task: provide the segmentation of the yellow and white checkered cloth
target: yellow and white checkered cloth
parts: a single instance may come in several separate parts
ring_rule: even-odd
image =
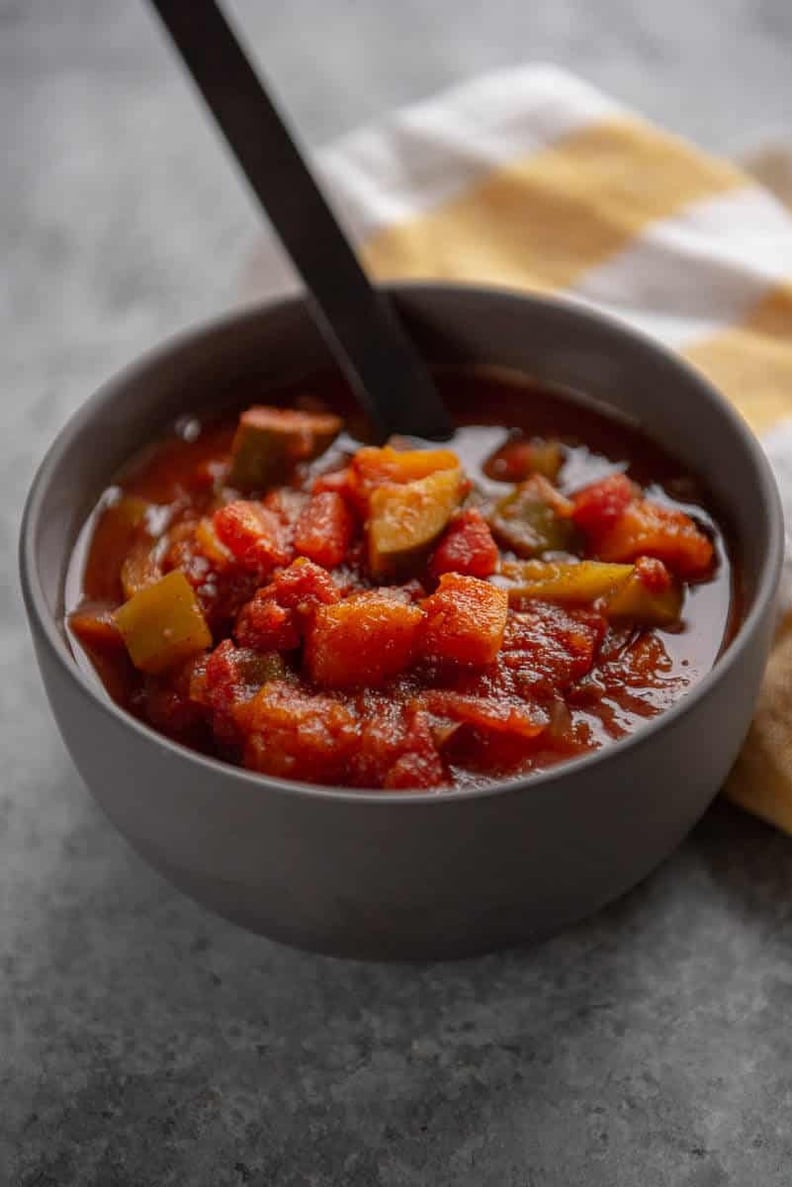
[[[766,444],[792,525],[792,216],[782,203],[734,165],[711,157],[640,119],[585,84],[552,66],[529,66],[489,75],[398,113],[379,124],[353,133],[319,155],[318,163],[336,209],[361,249],[367,267],[379,278],[438,278],[482,282],[561,294],[597,306],[657,338],[701,369],[739,409]],[[792,629],[781,632],[772,657],[755,723],[727,790],[735,800],[792,833]],[[293,287],[293,278],[275,243],[262,244],[250,273],[249,291],[269,295]],[[792,543],[784,608],[792,607]]]

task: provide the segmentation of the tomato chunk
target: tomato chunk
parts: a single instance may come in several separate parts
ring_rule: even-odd
[[[422,648],[427,658],[473,665],[483,665],[494,661],[502,644],[508,615],[508,595],[505,591],[477,578],[454,574],[443,574],[437,591],[422,603],[427,618],[422,637]]]
[[[303,510],[297,522],[295,537],[296,551],[326,568],[333,568],[342,564],[346,557],[354,532],[354,519],[344,499],[337,492],[326,491],[314,494]]]
[[[577,526],[589,534],[597,534],[612,526],[638,494],[640,489],[623,473],[619,472],[610,475],[578,491],[573,497],[572,517]]]
[[[413,718],[404,745],[404,751],[384,775],[383,788],[390,790],[419,790],[442,786],[447,780],[442,760],[438,751],[427,716],[419,711]]]
[[[507,686],[526,695],[551,695],[587,675],[593,668],[599,647],[607,628],[606,619],[593,611],[567,610],[559,606],[538,604],[525,612],[511,613],[499,661],[503,672],[507,677]]]
[[[278,572],[267,586],[257,591],[253,599],[243,606],[237,619],[234,634],[240,644],[260,650],[293,650],[299,646],[308,618],[317,606],[331,604],[339,600],[339,594],[333,580],[323,568],[304,558],[299,558],[287,568]]]
[[[262,686],[270,680],[282,678],[289,672],[284,661],[276,652],[263,654],[244,647],[237,647],[227,638],[209,656],[202,668],[194,672],[190,686],[190,698],[209,712],[216,737],[224,743],[238,743],[240,738],[234,715],[238,707],[251,699]]]
[[[308,674],[317,684],[327,687],[379,686],[408,668],[415,657],[424,614],[419,606],[390,595],[387,591],[371,591],[354,595],[334,605],[319,607],[309,625],[306,636],[305,658]]]
[[[230,552],[239,565],[248,570],[266,574],[278,566],[287,564],[291,558],[286,529],[276,513],[257,502],[238,500],[228,504],[215,512],[212,521],[215,532],[220,541]]]
[[[436,577],[451,572],[481,578],[489,577],[498,570],[499,552],[488,525],[479,511],[472,508],[458,514],[449,525],[431,560],[430,571]]]

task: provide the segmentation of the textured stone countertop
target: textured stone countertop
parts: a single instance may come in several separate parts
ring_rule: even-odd
[[[0,1185],[128,1187],[321,1184],[452,1187],[720,1187],[788,1187],[792,1176],[792,842],[722,804],[714,808],[667,865],[616,906],[539,948],[448,966],[389,967],[347,963],[288,951],[215,920],[171,889],[136,859],[94,806],[69,762],[46,706],[22,617],[13,562],[19,508],[34,465],[63,421],[101,379],[164,334],[232,303],[257,222],[142,4],[131,0],[0,0],[0,112],[4,173],[0,196],[0,229],[5,245],[0,525],[7,562],[0,590],[2,775],[0,802]],[[294,0],[280,5],[241,0],[233,5],[306,139],[315,145],[385,109],[492,66],[530,59],[555,60],[711,148],[731,152],[790,131],[792,11],[788,1],[564,0],[527,6],[516,0]]]

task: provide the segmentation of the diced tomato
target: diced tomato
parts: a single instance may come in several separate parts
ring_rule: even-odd
[[[683,579],[693,580],[705,577],[711,572],[714,555],[712,543],[684,512],[658,504],[650,500],[641,499],[633,502],[605,532],[597,537],[595,545],[598,557],[606,561],[626,562],[635,560],[640,556],[649,556],[660,560]]]
[[[435,577],[452,572],[484,579],[496,572],[499,560],[499,552],[488,525],[479,511],[472,508],[458,514],[449,525],[431,560],[430,571]]]
[[[347,466],[342,469],[319,474],[314,480],[311,488],[313,495],[325,492],[332,492],[340,495],[354,507],[357,502],[357,478],[351,467]]]
[[[232,554],[239,565],[248,570],[263,574],[271,572],[275,567],[288,564],[291,558],[287,535],[283,523],[274,511],[257,502],[242,500],[237,500],[226,505],[214,513],[213,524],[217,536]]]
[[[291,565],[277,573],[273,579],[271,587],[280,604],[296,611],[304,616],[320,605],[330,605],[338,601],[340,596],[334,580],[326,570],[319,565],[305,558],[298,557]]]
[[[333,568],[343,563],[354,533],[354,519],[344,499],[336,492],[326,491],[313,495],[301,513],[296,526],[295,539],[296,551],[326,568]]]
[[[286,682],[273,681],[264,686],[254,698],[237,712],[238,723],[245,736],[244,760],[247,767],[272,776],[327,784],[343,780],[346,766],[357,742],[357,717],[350,706],[335,698],[305,692]]]
[[[628,506],[639,495],[639,489],[624,473],[616,472],[578,491],[573,497],[572,517],[579,528],[589,534],[599,534],[614,524]]]
[[[211,570],[196,588],[196,592],[203,611],[215,635],[226,631],[242,606],[254,596],[260,580],[258,575],[241,569],[235,563],[224,567],[221,571]]]
[[[234,630],[234,637],[240,645],[263,651],[289,651],[297,648],[301,641],[299,623],[294,611],[281,605],[272,590],[270,585],[257,592],[253,599],[241,608]]]
[[[533,692],[544,695],[566,687],[589,673],[594,665],[598,648],[607,628],[606,620],[594,611],[568,610],[551,604],[537,604],[528,611],[510,614],[500,661],[502,666],[511,676],[510,686],[517,692]]]
[[[387,790],[415,790],[428,789],[441,786],[448,781],[440,754],[437,749],[428,717],[419,711],[413,715],[404,744],[404,751],[385,774],[381,785]]]
[[[305,658],[308,674],[318,685],[342,688],[358,686],[378,687],[410,666],[416,654],[419,632],[425,615],[419,606],[390,595],[387,590],[378,590],[357,594],[334,605],[318,607],[308,627],[306,637]]]
[[[234,634],[238,643],[261,651],[278,650],[293,650],[300,645],[307,619],[317,605],[329,605],[339,600],[339,594],[333,581],[324,569],[304,558],[299,558],[288,567],[278,572],[267,586],[257,591],[253,599],[242,608],[236,622]]]
[[[653,594],[660,594],[671,588],[673,581],[671,575],[663,562],[653,557],[644,556],[637,558],[635,565],[635,574],[645,588]]]
[[[502,644],[508,615],[508,593],[478,578],[453,574],[443,574],[437,591],[422,603],[427,618],[422,635],[422,649],[427,658],[473,665],[486,665],[494,660]]]
[[[263,685],[274,679],[281,679],[288,670],[280,656],[274,653],[263,654],[244,647],[237,647],[227,638],[210,654],[203,667],[194,671],[190,686],[190,698],[210,711],[214,734],[224,743],[239,743],[240,737],[234,714],[239,706],[250,700]]]
[[[146,681],[141,698],[144,704],[147,718],[153,726],[172,738],[184,741],[195,740],[197,735],[206,729],[205,718],[200,704],[193,699],[191,692],[194,680],[203,676],[207,659],[203,656],[198,659],[191,659],[170,672],[163,678],[149,677]]]

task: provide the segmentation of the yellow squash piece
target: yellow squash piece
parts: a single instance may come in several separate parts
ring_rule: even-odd
[[[212,642],[212,637],[194,591],[182,572],[175,570],[137,593],[115,612],[114,618],[135,667],[148,674],[156,674],[208,648]]]
[[[585,605],[597,602],[598,607],[607,618],[614,621],[631,621],[646,626],[666,626],[678,620],[681,612],[684,594],[677,582],[662,590],[651,590],[643,580],[635,565],[589,561],[549,563],[540,561],[503,562],[500,575],[509,582],[507,589],[510,602],[517,603],[526,600],[542,600],[565,604]]]
[[[655,591],[649,588],[633,568],[626,582],[618,587],[608,599],[604,611],[607,617],[614,621],[632,621],[648,626],[668,626],[680,619],[685,594],[679,582],[673,582],[667,588]]]
[[[544,600],[565,603],[590,603],[613,594],[628,582],[634,567],[627,564],[607,564],[595,561],[559,562],[526,561],[522,562],[503,562],[500,574],[510,582],[508,590],[510,601],[529,599]]]
[[[383,578],[396,574],[404,565],[414,562],[423,555],[442,532],[462,499],[464,482],[461,468],[437,471],[419,480],[399,485],[391,484],[380,486],[372,492],[370,500],[370,517],[368,525],[369,562],[374,577]]]

